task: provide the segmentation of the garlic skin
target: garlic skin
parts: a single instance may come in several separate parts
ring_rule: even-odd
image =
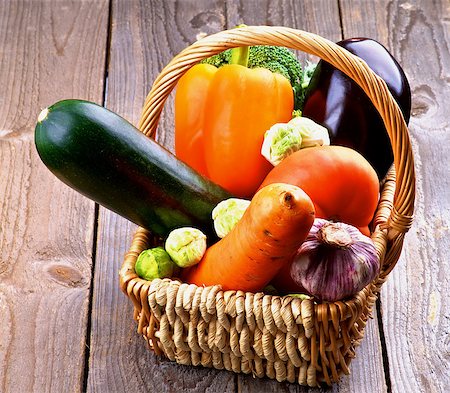
[[[336,301],[352,296],[361,290],[377,276],[380,266],[378,256],[372,240],[363,234],[356,228],[348,224],[332,222],[317,218],[314,223],[309,234],[296,255],[290,269],[292,279],[318,300],[329,301]]]

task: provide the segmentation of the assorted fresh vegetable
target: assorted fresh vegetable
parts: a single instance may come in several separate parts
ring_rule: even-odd
[[[295,98],[295,111],[301,115],[301,112],[303,108],[307,90],[315,70],[317,64],[309,61],[307,61],[303,71],[302,79],[302,83],[298,86],[294,86]]]
[[[291,185],[278,183],[269,185],[258,191],[252,199],[242,218],[227,236],[208,248],[201,262],[184,273],[182,277],[186,282],[200,285],[211,285],[220,284],[224,290],[261,291],[284,265],[290,261],[308,234],[314,220],[314,206],[307,194],[299,188]]]
[[[286,123],[278,123],[273,125],[265,134],[261,150],[261,154],[274,166],[279,164],[283,159],[302,148],[309,147],[326,145],[330,145],[328,130],[324,127],[305,117],[294,117],[294,118]]]
[[[175,149],[177,157],[189,165],[202,175],[207,176],[207,172],[204,151],[204,115],[209,109],[207,102],[207,95],[211,82],[217,71],[217,68],[208,64],[197,64],[184,74],[177,84],[175,99]]]
[[[238,197],[245,198],[251,197],[258,188],[261,182],[270,170],[272,166],[260,155],[260,148],[263,141],[265,131],[274,123],[289,121],[293,108],[293,96],[289,82],[285,77],[262,68],[251,69],[236,64],[221,67],[212,81],[208,95],[208,110],[205,114],[205,133],[204,138],[205,158],[208,175],[210,179]]]
[[[281,75],[288,79],[292,87],[295,102],[294,106],[297,110],[300,106],[305,94],[306,88],[313,71],[314,64],[309,63],[302,72],[302,66],[292,51],[287,48],[267,45],[268,46],[253,46],[249,47],[247,66],[249,68],[264,68]],[[208,64],[218,68],[234,62],[233,55],[236,56],[236,51],[230,49],[205,59],[200,62],[203,64]]]
[[[234,227],[237,223],[242,217],[244,213],[250,204],[249,200],[235,198],[231,198],[221,202],[213,209],[212,214],[212,218],[214,221],[214,228],[218,237],[221,238],[225,237]]]
[[[256,46],[231,49],[213,56],[190,68],[178,82],[175,100],[175,145],[176,157],[117,115],[93,103],[79,100],[61,101],[42,111],[38,118],[35,134],[36,147],[42,160],[55,175],[74,189],[159,236],[164,246],[145,250],[137,257],[135,273],[146,280],[176,276],[188,283],[199,285],[221,285],[224,290],[257,291],[325,301],[335,301],[353,296],[371,282],[379,272],[379,259],[370,235],[371,223],[379,201],[379,179],[383,178],[392,163],[392,148],[380,117],[361,89],[346,76],[321,60],[318,65],[309,62],[304,69],[289,49],[272,46]],[[408,121],[411,103],[408,81],[400,66],[382,45],[373,40],[358,38],[338,43],[365,60],[386,82]]]
[[[210,218],[213,208],[221,201],[232,196],[215,184],[197,173],[153,140],[149,139],[128,122],[116,114],[94,103],[78,100],[63,100],[45,109],[40,113],[35,131],[35,144],[40,157],[47,167],[61,180],[71,187],[100,204],[158,235],[167,236],[170,231],[181,226],[194,226],[213,236],[214,232]]]
[[[176,154],[184,159],[186,163],[195,167],[215,182],[236,196],[246,198],[252,196],[258,188],[261,182],[270,170],[271,165],[259,154],[265,131],[275,123],[288,121],[291,117],[294,102],[291,84],[288,79],[278,73],[274,73],[264,68],[247,68],[249,47],[231,49],[231,62],[215,70],[204,64],[195,65],[180,79],[181,89],[177,90],[175,101],[176,124],[175,133],[175,146]],[[201,80],[198,91],[194,80]]]
[[[384,178],[393,161],[393,155],[389,137],[380,115],[362,89],[346,75],[321,59],[318,64],[306,92],[306,97],[303,109],[303,115],[310,118],[326,127],[330,132],[331,144],[346,146],[354,149],[361,153],[375,169],[380,179]],[[409,122],[411,107],[411,91],[406,75],[399,64],[383,45],[371,39],[365,38],[352,38],[337,43],[364,60],[374,72],[383,79],[402,110],[405,120]]]
[[[172,277],[176,267],[169,255],[162,247],[157,247],[152,249],[144,250],[138,257],[135,266],[136,274],[142,278],[149,280],[157,278],[163,278]]]
[[[295,185],[303,189],[311,198],[315,206],[317,217],[337,221],[341,221],[357,227],[366,235],[370,235],[369,225],[372,220],[378,203],[379,193],[379,182],[375,171],[363,156],[354,150],[346,147],[329,145],[302,149],[285,158],[279,165],[275,166],[262,183],[261,187],[274,183],[286,183]]]
[[[301,148],[302,140],[301,132],[292,126],[288,123],[278,123],[273,125],[265,134],[261,150],[261,154],[274,166],[279,164],[283,159]]]
[[[299,129],[302,139],[301,148],[319,146],[330,145],[329,133],[327,129],[310,119],[305,117],[300,116],[296,116],[288,123],[295,129]]]
[[[373,243],[369,237],[362,235],[358,229],[348,224],[332,222],[322,219],[316,219],[312,228],[294,259],[284,267],[273,281],[274,286],[282,293],[301,292],[314,296],[317,300],[334,301],[347,298],[357,293],[375,278],[379,270],[379,259]]]
[[[165,249],[176,265],[183,268],[192,266],[198,263],[202,259],[207,247],[206,235],[198,229],[189,227],[182,227],[174,230],[169,234],[165,242]]]

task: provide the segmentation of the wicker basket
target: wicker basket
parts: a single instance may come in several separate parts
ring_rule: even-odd
[[[287,296],[283,297],[237,291],[222,291],[219,286],[199,287],[170,279],[146,281],[136,275],[134,267],[138,254],[158,242],[149,232],[141,228],[137,230],[120,272],[120,286],[134,304],[134,317],[138,323],[138,331],[157,354],[163,354],[170,359],[184,365],[198,365],[239,372],[312,386],[337,382],[342,374],[349,374],[349,364],[355,356],[355,349],[362,340],[366,323],[381,287],[400,256],[405,232],[411,227],[414,203],[415,185],[413,157],[406,124],[398,107],[382,79],[375,75],[364,62],[341,47],[317,35],[286,27],[252,26],[225,31],[203,38],[181,52],[161,72],[145,102],[140,128],[147,136],[153,137],[166,99],[182,75],[193,65],[202,59],[229,48],[245,45],[277,45],[303,51],[317,56],[332,64],[354,80],[362,87],[382,116],[393,146],[394,166],[383,182],[380,203],[374,218],[372,235],[382,266],[379,276],[370,284],[351,299],[330,303],[317,303]]]

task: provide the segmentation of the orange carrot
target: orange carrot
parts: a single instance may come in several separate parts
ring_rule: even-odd
[[[314,221],[315,213],[313,203],[306,193],[298,187],[280,183],[275,183],[263,188],[256,193],[240,221],[236,225],[229,234],[208,249],[199,264],[185,271],[183,278],[187,282],[206,286],[220,284],[224,290],[258,291],[263,289],[283,266],[291,260],[308,233]]]

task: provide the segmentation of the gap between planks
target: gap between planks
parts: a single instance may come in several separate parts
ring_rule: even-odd
[[[89,288],[88,311],[86,333],[85,343],[84,366],[82,385],[83,387],[83,392],[86,392],[88,387],[90,350],[91,336],[92,319],[93,301],[93,292],[95,280],[95,270],[97,254],[97,246],[99,226],[99,212],[100,208],[98,203],[95,203],[93,228],[92,251],[92,263],[90,284]],[[112,20],[112,0],[109,0],[108,7],[107,30],[105,45],[105,57],[103,79],[102,106],[106,108],[107,102],[108,72],[110,56],[111,44]]]

